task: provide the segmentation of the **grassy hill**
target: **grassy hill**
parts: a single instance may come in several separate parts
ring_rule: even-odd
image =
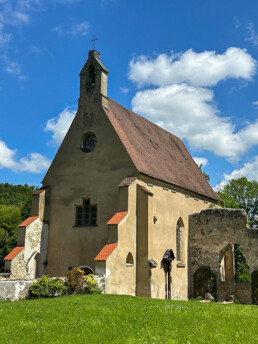
[[[134,343],[145,344],[164,343],[168,344],[177,343],[191,344],[196,343],[221,343],[225,344],[258,343],[258,307],[233,304],[224,305],[215,303],[205,304],[194,301],[188,302],[150,299],[126,296],[104,295],[78,295],[53,299],[28,300],[15,302],[0,302],[1,344],[10,343],[28,344],[35,343],[57,344],[62,343],[77,344]]]

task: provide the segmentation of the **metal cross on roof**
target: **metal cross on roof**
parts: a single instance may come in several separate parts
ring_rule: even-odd
[[[93,48],[95,51],[95,43],[97,39],[98,41],[98,38],[94,35],[93,39],[90,41],[93,42]]]

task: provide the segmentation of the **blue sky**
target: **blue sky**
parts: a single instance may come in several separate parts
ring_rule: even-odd
[[[75,113],[79,94],[79,73],[92,47],[91,39],[94,34],[98,37],[96,48],[101,54],[102,60],[109,71],[108,95],[123,105],[146,117],[183,139],[191,153],[198,163],[203,162],[205,171],[210,175],[212,186],[243,176],[258,180],[258,155],[257,151],[258,135],[258,80],[257,69],[258,47],[258,1],[240,1],[232,0],[224,1],[190,0],[186,1],[164,0],[44,0],[0,0],[0,182],[21,183],[39,185]]]

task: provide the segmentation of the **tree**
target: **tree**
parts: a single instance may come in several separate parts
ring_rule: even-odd
[[[38,187],[34,186],[30,186],[26,184],[24,185],[14,185],[6,183],[0,183],[0,204],[2,204],[14,206],[20,209],[21,213],[22,219],[25,219],[30,216],[31,207],[32,195],[37,189]]]
[[[250,269],[246,260],[244,256],[243,250],[241,246],[239,244],[235,244],[234,246],[235,264],[235,282],[240,283],[242,283],[251,282]]]
[[[37,190],[37,186],[21,185],[14,185],[6,183],[0,183],[0,270],[2,270],[4,266],[3,258],[16,246],[18,229],[18,225],[26,218],[30,216],[31,208],[32,194]]]
[[[2,205],[0,207],[0,269],[2,269],[4,265],[4,261],[3,260],[5,256],[9,253],[16,244],[17,240],[18,226],[21,222],[21,212],[19,208],[12,206]]]
[[[203,163],[202,163],[199,165],[198,166],[204,176],[209,183],[210,181],[210,176],[204,171],[203,171],[202,167],[203,169]]]
[[[222,200],[225,204],[225,207],[232,208],[240,208],[244,209],[247,213],[249,217],[249,221],[251,226],[258,226],[258,183],[254,180],[249,182],[246,177],[243,177],[238,179],[233,179],[227,184],[219,188],[218,195]]]

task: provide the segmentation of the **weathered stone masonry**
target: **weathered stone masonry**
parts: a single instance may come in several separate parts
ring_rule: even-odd
[[[222,301],[232,293],[242,303],[252,303],[252,292],[250,283],[234,283],[234,281],[223,280],[222,269],[223,257],[235,243],[241,245],[245,257],[250,268],[250,274],[254,271],[258,270],[258,231],[254,229],[250,229],[247,225],[247,215],[243,210],[235,209],[217,209],[212,209],[202,210],[200,213],[196,213],[189,216],[189,278],[190,276],[189,294],[190,298],[194,296],[194,274],[199,268],[206,267],[210,269],[215,274],[217,285],[217,297],[218,301]]]

